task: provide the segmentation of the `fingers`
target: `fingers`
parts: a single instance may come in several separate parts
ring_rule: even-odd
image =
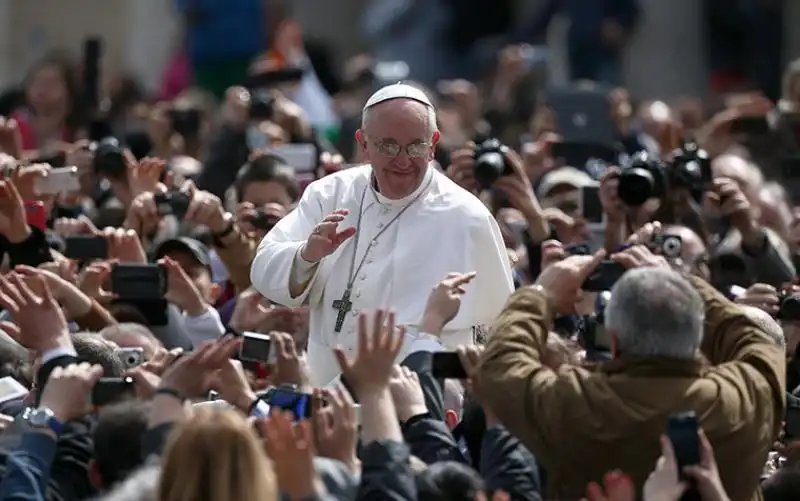
[[[606,257],[606,253],[604,249],[600,249],[593,255],[591,259],[586,262],[582,267],[579,275],[580,277],[581,283],[587,279]]]
[[[473,271],[468,273],[460,274],[456,274],[442,282],[448,287],[451,288],[458,288],[469,283],[476,277],[477,273]]]

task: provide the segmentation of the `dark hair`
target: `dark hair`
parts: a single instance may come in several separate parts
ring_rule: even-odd
[[[150,325],[146,317],[139,308],[132,304],[124,302],[112,302],[108,307],[109,313],[121,324],[138,324],[149,328]]]
[[[31,68],[26,76],[23,87],[26,93],[29,84],[31,80],[37,72],[45,68],[54,67],[60,72],[67,92],[68,107],[68,111],[66,119],[66,124],[70,130],[70,134],[74,134],[76,129],[86,124],[86,110],[84,104],[85,99],[82,93],[78,70],[74,60],[68,53],[61,51],[54,51],[47,54],[36,62]]]
[[[76,351],[78,358],[81,362],[86,362],[102,366],[103,370],[103,377],[121,377],[125,372],[125,367],[123,361],[117,353],[114,344],[106,340],[95,333],[83,332],[72,334],[72,341]]]
[[[765,501],[785,501],[800,499],[800,470],[790,467],[784,467],[763,482],[762,487]]]
[[[109,488],[128,477],[133,471],[143,464],[142,451],[142,438],[147,429],[147,421],[150,407],[149,403],[138,400],[130,400],[105,407],[100,411],[97,425],[93,433],[93,454],[104,488]]]
[[[426,470],[416,476],[416,482],[419,501],[473,501],[479,493],[485,491],[485,483],[479,474],[469,466],[453,461],[431,463]]]
[[[234,185],[236,189],[237,197],[240,200],[248,184],[255,182],[268,182],[272,181],[278,183],[284,187],[294,203],[298,200],[300,193],[298,184],[294,176],[294,172],[292,168],[284,164],[280,158],[272,154],[265,153],[255,156],[242,167],[237,174],[236,180]]]

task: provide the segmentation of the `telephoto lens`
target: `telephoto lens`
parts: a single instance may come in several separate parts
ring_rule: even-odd
[[[632,156],[630,162],[622,167],[619,178],[618,193],[619,198],[627,205],[633,207],[640,206],[650,199],[663,197],[666,192],[666,183],[664,167],[660,161],[652,157],[645,152],[638,152]]]
[[[507,146],[503,145],[498,139],[490,138],[484,141],[477,146],[473,155],[475,167],[475,177],[481,188],[485,190],[489,189],[499,178],[511,174],[512,170],[506,161],[506,155],[509,150]]]

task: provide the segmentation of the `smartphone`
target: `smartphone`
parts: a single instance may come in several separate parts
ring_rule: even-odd
[[[186,193],[178,191],[169,191],[154,194],[154,199],[159,216],[172,215],[179,219],[183,219],[189,207],[192,198]]]
[[[271,338],[268,334],[264,334],[253,332],[244,332],[242,335],[243,341],[240,347],[240,351],[239,356],[240,360],[254,362],[265,363],[269,361],[271,350]]]
[[[11,376],[8,376],[0,378],[0,403],[4,403],[13,400],[19,399],[27,395],[29,392],[27,388]]]
[[[101,378],[95,385],[92,390],[91,397],[91,404],[95,407],[100,407],[118,402],[125,396],[129,394],[133,396],[134,390],[134,381],[131,376],[121,377]]]
[[[163,298],[167,291],[167,278],[166,271],[162,266],[155,264],[116,264],[112,266],[111,277],[111,291],[121,299],[138,300],[154,300]]]
[[[275,98],[267,91],[255,91],[251,92],[249,115],[249,120],[260,122],[262,121],[271,120],[274,114],[274,110]]]
[[[126,369],[132,369],[140,365],[145,361],[143,348],[139,347],[134,347],[132,348],[120,348],[116,350],[116,352],[122,361]]]
[[[696,415],[694,411],[687,411],[670,415],[668,419],[667,428],[667,435],[674,449],[679,477],[682,481],[688,480],[683,471],[684,467],[688,466],[692,466],[700,464],[701,446],[698,433],[699,431],[699,424]]]
[[[756,117],[743,117],[733,120],[730,127],[730,134],[762,135],[767,134],[771,131],[767,117],[763,116],[758,116]]]
[[[582,290],[590,292],[600,292],[610,290],[613,286],[622,276],[627,270],[624,266],[613,261],[606,260],[601,263],[590,276],[586,279],[582,285]]]
[[[299,392],[290,387],[283,386],[270,388],[265,395],[264,400],[270,407],[275,407],[292,412],[297,420],[310,418],[312,414],[312,400],[313,396],[310,394]]]
[[[54,195],[62,193],[69,193],[79,191],[81,186],[77,167],[73,166],[69,167],[52,168],[46,177],[41,177],[36,181],[35,188],[36,193],[42,195]]]
[[[65,246],[64,255],[69,259],[80,261],[85,261],[95,259],[107,259],[109,251],[108,241],[104,236],[96,235],[77,235],[65,238]]]
[[[438,379],[467,379],[467,374],[457,353],[455,352],[441,351],[432,354],[432,375]]]
[[[787,407],[785,416],[784,433],[784,442],[787,443],[800,439],[800,406],[796,405],[797,400],[791,399],[787,401]]]
[[[581,193],[581,211],[584,218],[589,224],[602,225],[604,218],[604,213],[599,194],[599,187],[595,186],[587,186],[582,188]]]
[[[29,226],[37,228],[42,231],[46,231],[47,221],[44,205],[44,203],[40,201],[29,201],[24,203],[26,214],[26,221]]]
[[[318,164],[318,156],[317,149],[313,144],[305,143],[300,144],[286,144],[277,146],[272,148],[272,152],[284,160],[289,165],[294,168],[295,172],[313,172],[316,168]]]

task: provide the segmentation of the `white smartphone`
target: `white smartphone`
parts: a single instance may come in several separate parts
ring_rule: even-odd
[[[24,397],[29,391],[26,387],[10,376],[0,378],[0,403],[4,403],[9,401],[18,399]]]
[[[293,167],[296,172],[313,172],[318,165],[317,150],[315,146],[311,144],[303,143],[305,144],[290,144],[280,145],[272,148],[272,153],[282,158],[289,166]]]
[[[55,195],[61,193],[68,193],[80,190],[80,182],[78,173],[78,169],[75,165],[70,167],[52,168],[46,177],[42,177],[37,180],[35,187],[36,192],[41,195]]]

